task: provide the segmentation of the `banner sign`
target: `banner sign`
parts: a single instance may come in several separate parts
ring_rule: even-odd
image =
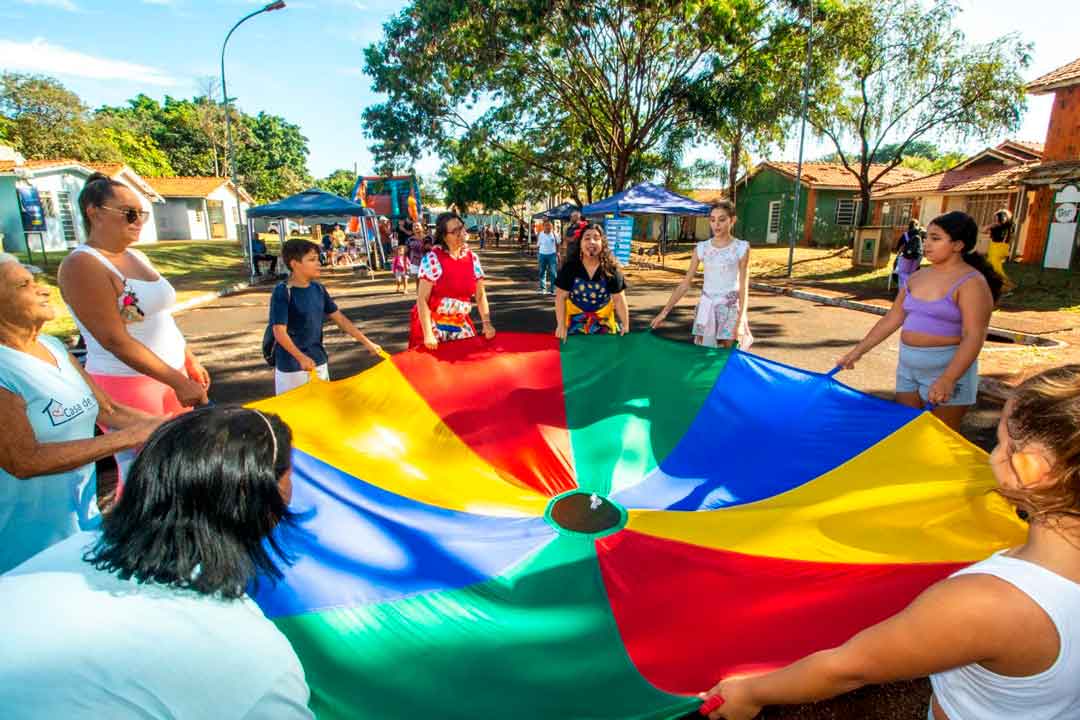
[[[606,218],[604,228],[609,244],[615,257],[621,265],[628,266],[630,262],[631,248],[634,220],[632,215]]]
[[[24,232],[44,232],[46,228],[44,210],[36,187],[20,185],[16,187],[22,222]]]

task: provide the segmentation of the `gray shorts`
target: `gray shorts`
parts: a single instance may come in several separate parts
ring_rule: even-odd
[[[928,401],[929,387],[940,377],[957,352],[958,346],[930,347],[912,347],[901,342],[896,377],[896,393],[917,392],[924,403]],[[978,386],[978,366],[977,359],[957,381],[951,398],[941,405],[967,406],[976,404]]]

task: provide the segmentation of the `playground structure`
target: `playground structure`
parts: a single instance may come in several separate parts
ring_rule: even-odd
[[[359,176],[352,189],[350,196],[353,201],[371,209],[376,215],[389,218],[392,222],[407,219],[415,221],[421,217],[422,203],[420,187],[414,174],[393,176]]]

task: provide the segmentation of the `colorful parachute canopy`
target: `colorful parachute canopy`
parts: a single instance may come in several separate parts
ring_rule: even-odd
[[[929,584],[1022,538],[1024,529],[993,488],[985,453],[922,413],[857,392],[830,378],[741,353],[667,341],[650,335],[573,337],[563,345],[550,336],[502,334],[489,343],[480,338],[443,345],[437,353],[409,351],[346,381],[313,384],[255,406],[281,414],[295,431],[294,508],[306,513],[299,536],[290,540],[298,558],[281,584],[258,591],[257,602],[289,637],[304,665],[319,718],[670,718],[697,708],[695,694],[729,673],[774,667],[845,640],[857,631],[898,611]]]

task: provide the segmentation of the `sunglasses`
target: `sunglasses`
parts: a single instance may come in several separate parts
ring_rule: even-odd
[[[149,218],[149,212],[144,210],[138,210],[131,208],[114,208],[106,206],[100,206],[101,209],[121,213],[123,213],[128,224],[135,224],[137,221],[145,223]]]

